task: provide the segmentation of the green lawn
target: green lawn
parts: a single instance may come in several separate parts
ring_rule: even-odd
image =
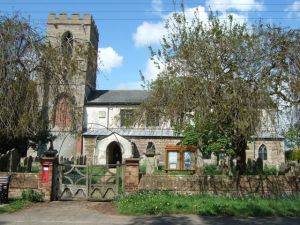
[[[216,216],[240,216],[244,217],[253,216],[300,216],[300,195],[286,198],[271,199],[253,198],[232,198],[216,196],[200,195],[192,195],[188,196],[178,195],[166,192],[161,192],[156,191],[152,192],[142,192],[124,197],[118,199],[116,203],[118,208],[118,211],[123,214],[134,215],[162,215],[182,213],[185,214],[194,214]]]
[[[11,213],[28,206],[32,203],[31,202],[26,200],[20,199],[10,199],[8,204],[2,205],[0,205],[0,214],[3,213]]]

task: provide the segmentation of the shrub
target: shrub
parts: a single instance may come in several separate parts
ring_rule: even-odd
[[[44,200],[44,193],[42,192],[38,192],[34,191],[31,189],[27,189],[22,192],[22,199],[25,200],[32,202],[43,202]]]
[[[263,170],[263,174],[261,175],[277,175],[278,173],[278,171],[275,166],[268,166],[266,165]]]
[[[292,160],[300,162],[300,149],[296,149],[292,151],[289,156],[289,160]]]
[[[204,167],[203,174],[206,175],[214,176],[215,175],[221,175],[222,173],[221,169],[220,171],[217,165],[208,165]]]
[[[142,175],[146,174],[146,165],[144,164],[145,165],[141,165],[140,164],[139,169],[140,174],[144,174]]]

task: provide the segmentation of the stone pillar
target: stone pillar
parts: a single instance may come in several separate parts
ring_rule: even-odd
[[[126,159],[125,162],[125,181],[124,179],[125,187],[125,192],[128,193],[136,192],[138,190],[139,180],[139,159]]]
[[[54,157],[42,157],[40,163],[39,182],[38,188],[45,194],[45,200],[47,201],[54,200],[55,198],[55,190],[57,185],[57,181],[55,180],[59,177],[57,176],[56,176],[58,169],[58,158]]]

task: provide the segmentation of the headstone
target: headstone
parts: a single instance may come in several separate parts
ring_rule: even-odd
[[[29,147],[27,151],[27,157],[32,156],[32,157],[36,157],[37,155],[37,150],[36,150],[31,147]]]
[[[263,171],[263,160],[260,158],[259,157],[256,161],[255,165],[255,169],[256,173],[259,173]]]
[[[31,156],[29,156],[27,161],[26,170],[27,172],[31,172],[32,168],[33,157]]]
[[[201,174],[203,167],[204,169],[204,164],[203,155],[201,151],[199,151],[201,150],[197,148],[196,153],[195,165],[196,171],[197,174]]]
[[[212,165],[217,165],[218,162],[216,154],[213,152],[211,154],[211,161]]]
[[[147,157],[145,161],[146,169],[146,174],[148,175],[152,175],[154,173],[155,169],[155,163],[156,165],[155,161],[156,161],[155,157]]]

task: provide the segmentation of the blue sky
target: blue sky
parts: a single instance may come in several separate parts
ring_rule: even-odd
[[[29,17],[31,22],[46,34],[46,28],[47,16],[50,11],[56,13],[65,12],[70,15],[73,12],[78,12],[82,15],[86,13],[92,14],[98,27],[100,35],[99,46],[99,50],[102,62],[100,66],[101,71],[97,75],[97,89],[141,89],[141,85],[139,70],[141,70],[147,79],[155,79],[156,75],[158,71],[149,59],[149,53],[148,46],[159,47],[159,42],[165,31],[163,27],[164,23],[164,19],[174,11],[179,9],[180,0],[175,1],[177,5],[173,4],[174,0],[0,0],[0,13],[10,13],[14,11],[19,11],[24,17]],[[227,14],[233,14],[235,18],[250,23],[254,23],[261,18],[266,22],[278,24],[285,27],[299,28],[300,16],[300,0],[200,0],[184,0],[186,12],[191,14],[194,9],[198,7],[201,18],[205,19],[210,10],[217,11],[221,18],[225,18]]]

